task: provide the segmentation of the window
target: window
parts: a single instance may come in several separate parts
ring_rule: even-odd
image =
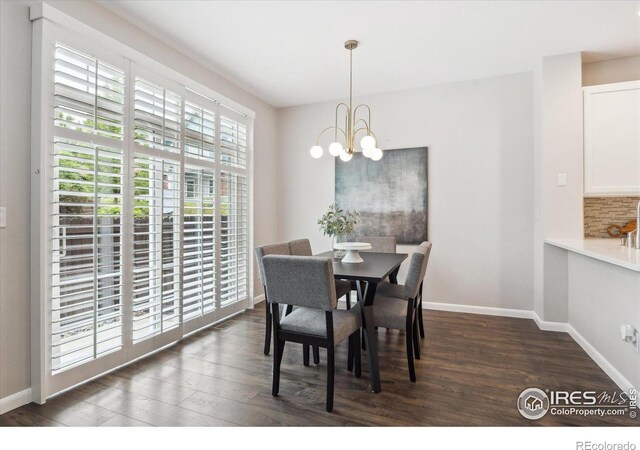
[[[43,328],[46,334],[41,375],[45,381],[44,397],[180,339],[183,335],[245,309],[249,295],[249,202],[248,147],[251,118],[238,112],[240,106],[225,107],[212,91],[156,63],[143,65],[133,61],[151,61],[132,51],[114,44],[124,55],[103,50],[43,20],[39,37],[44,45],[37,52],[42,61],[42,97],[33,101],[42,108],[40,158],[43,175],[39,180],[38,200],[32,203],[43,232],[33,234],[44,267],[37,278],[36,292],[43,292]]]
[[[143,146],[178,153],[181,147],[181,100],[178,95],[142,79],[137,78],[135,82],[135,143]]]
[[[51,368],[55,372],[120,348],[122,344],[122,238],[124,79],[124,71],[58,44],[55,49],[54,78],[54,97],[55,119],[53,167],[52,256],[51,283]]]
[[[223,116],[221,119],[221,145],[222,155],[221,160],[222,164],[242,168],[246,168],[247,160],[247,127],[243,124]]]
[[[247,294],[247,254],[246,249],[248,244],[247,235],[247,186],[246,177],[228,172],[222,172],[221,194],[220,198],[221,204],[221,286],[222,305],[227,305],[244,299]]]
[[[216,264],[215,255],[215,218],[216,212],[213,188],[215,173],[211,170],[187,167],[185,174],[185,186],[187,191],[192,189],[193,195],[189,195],[185,203],[184,217],[184,320],[187,321],[204,315],[215,310],[216,282],[215,268]]]
[[[180,209],[180,181],[179,164],[172,161],[136,154],[135,160],[134,197],[134,240],[133,319],[133,341],[136,342],[174,328],[180,323],[180,301],[181,285],[180,281],[181,263],[180,250],[181,246],[180,231],[181,220]]]

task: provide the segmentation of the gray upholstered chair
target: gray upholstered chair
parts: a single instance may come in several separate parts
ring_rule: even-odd
[[[272,254],[283,255],[312,256],[312,251],[309,239],[300,239],[287,242],[277,243],[256,247],[255,250],[260,279],[264,288],[265,284],[264,271],[262,263],[262,257]],[[270,351],[272,328],[272,321],[270,309],[268,306],[266,312],[264,350],[264,354],[268,355]],[[351,286],[348,281],[338,280],[336,283],[336,288],[337,298],[347,295],[350,299]],[[305,365],[309,365],[309,348],[305,345],[304,352],[304,359]],[[314,348],[314,363],[319,365],[319,353],[317,348]],[[285,315],[292,311],[292,305],[287,305]],[[264,291],[266,300],[267,293],[265,288]]]
[[[289,249],[289,254],[293,256],[312,256],[313,254],[311,245],[309,239],[303,238],[305,239],[299,239],[288,241]],[[344,280],[336,280],[335,282],[337,299],[341,299],[345,295],[348,308],[350,308],[350,304],[352,287],[351,282]],[[309,346],[304,346],[303,352],[304,352],[303,356],[305,365],[309,364]],[[318,347],[313,347],[313,352],[314,364],[320,364]]]
[[[364,250],[369,252],[390,253],[396,253],[396,238],[392,236],[377,237],[371,236],[362,236],[358,238],[358,242],[363,242],[371,244],[372,248],[369,250]]]
[[[416,358],[420,359],[417,317],[418,294],[426,271],[428,258],[431,248],[431,243],[425,242],[419,246],[411,256],[406,280],[404,286],[394,285],[393,291],[377,291],[373,306],[374,326],[404,330],[406,335],[406,347],[410,379],[412,383],[416,381],[414,361],[414,353]]]
[[[290,255],[299,256],[313,256],[312,250],[309,239],[298,239],[296,240],[289,241],[289,247]],[[349,281],[341,280],[336,280],[336,290],[337,298],[339,299],[346,295],[349,298],[351,294],[351,284]]]
[[[403,297],[404,286],[385,282],[383,282],[378,284],[376,292],[381,295],[395,297]],[[419,287],[418,296],[416,307],[417,307],[419,334],[423,339],[425,336],[423,313],[423,295],[422,295],[424,280],[422,280]],[[426,255],[425,268],[428,263],[430,253],[432,245],[430,242],[425,241],[419,245],[428,247],[428,251]]]
[[[277,254],[278,255],[290,255],[290,247],[288,242],[270,244],[256,247],[255,250],[260,279],[264,288],[266,283],[265,284],[264,268],[262,262],[263,257],[267,255]],[[266,313],[265,331],[264,350],[264,354],[268,356],[270,350],[272,327],[272,318],[270,309],[267,302]],[[267,293],[265,287],[264,291],[266,300]]]
[[[334,377],[334,347],[345,339],[349,340],[349,354],[354,356],[356,378],[361,376],[360,341],[361,312],[359,306],[348,310],[338,310],[335,283],[331,258],[307,256],[266,255],[262,259],[268,301],[271,307],[274,333],[274,350],[272,395],[277,396],[279,391],[280,371],[284,347],[287,341],[301,343],[305,346],[311,345],[327,349],[327,383],[326,410],[331,411],[333,407]],[[296,306],[292,313],[281,319],[279,303]],[[349,368],[353,367],[349,358]]]

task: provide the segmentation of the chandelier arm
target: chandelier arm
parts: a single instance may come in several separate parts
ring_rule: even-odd
[[[352,126],[350,114],[345,117],[345,131],[346,129],[345,137],[346,141],[347,153],[352,154],[354,150],[352,145],[353,141],[351,134],[351,126]]]
[[[356,125],[360,122],[362,122],[364,125],[364,129],[366,129],[368,133],[371,130],[369,125],[366,120],[365,120],[361,118],[361,119],[356,120],[354,125]],[[357,131],[355,132],[354,133],[354,137],[355,135]],[[360,130],[359,128],[358,131]]]
[[[337,136],[337,131],[340,131],[345,137],[346,140],[346,135],[345,131],[338,127],[334,126],[330,126],[321,131],[318,136],[316,141],[316,145],[319,145],[319,140],[322,135],[327,131],[334,129],[336,130],[336,134]]]
[[[373,136],[377,141],[377,137],[375,134],[370,128],[366,127],[360,127],[362,128],[358,128],[353,134],[353,136],[354,140],[358,132],[365,130],[367,131],[367,134]],[[362,120],[361,118],[360,120]]]
[[[363,130],[369,131],[367,127],[363,127],[356,129],[353,134],[354,139],[357,134],[359,132]]]
[[[366,107],[368,112],[368,121],[366,121],[367,125],[367,129],[370,130],[371,120],[371,110],[369,106],[365,104],[359,104],[354,110],[354,114],[353,112],[354,117],[354,121],[357,114],[358,109],[362,107]]]
[[[350,113],[349,106],[344,103],[341,102],[336,105],[335,116],[335,126],[336,130],[334,138],[337,143],[337,139],[338,119],[338,115],[340,106],[345,106],[347,115],[351,114]],[[345,140],[346,138],[346,133],[342,132],[345,134]]]

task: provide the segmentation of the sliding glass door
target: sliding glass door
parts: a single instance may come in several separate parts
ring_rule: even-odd
[[[50,97],[42,105],[50,105],[50,114],[44,114],[43,160],[47,161],[40,194],[51,201],[39,212],[42,230],[43,273],[45,324],[45,397],[181,339],[184,335],[245,309],[249,295],[249,149],[251,122],[247,116],[164,75],[139,66],[127,58],[103,52],[62,32],[53,33],[57,38],[48,59],[43,45],[43,62],[50,62],[40,76],[49,78]]]

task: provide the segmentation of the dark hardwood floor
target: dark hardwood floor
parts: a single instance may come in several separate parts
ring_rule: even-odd
[[[422,359],[416,362],[417,384],[409,382],[403,333],[380,328],[378,332],[382,393],[374,394],[369,391],[366,357],[361,380],[346,370],[346,343],[342,343],[336,353],[336,386],[334,412],[325,412],[326,365],[323,350],[319,367],[303,367],[301,345],[288,343],[285,349],[279,398],[271,397],[271,356],[263,356],[264,303],[215,327],[202,331],[171,348],[51,399],[44,405],[30,404],[0,416],[0,426],[276,426],[283,425],[306,426],[441,426],[638,425],[628,417],[588,417],[547,415],[537,422],[522,418],[516,408],[517,396],[527,387],[571,390],[618,390],[616,386],[567,334],[543,332],[530,320],[433,311],[425,311],[426,338],[422,342]]]

